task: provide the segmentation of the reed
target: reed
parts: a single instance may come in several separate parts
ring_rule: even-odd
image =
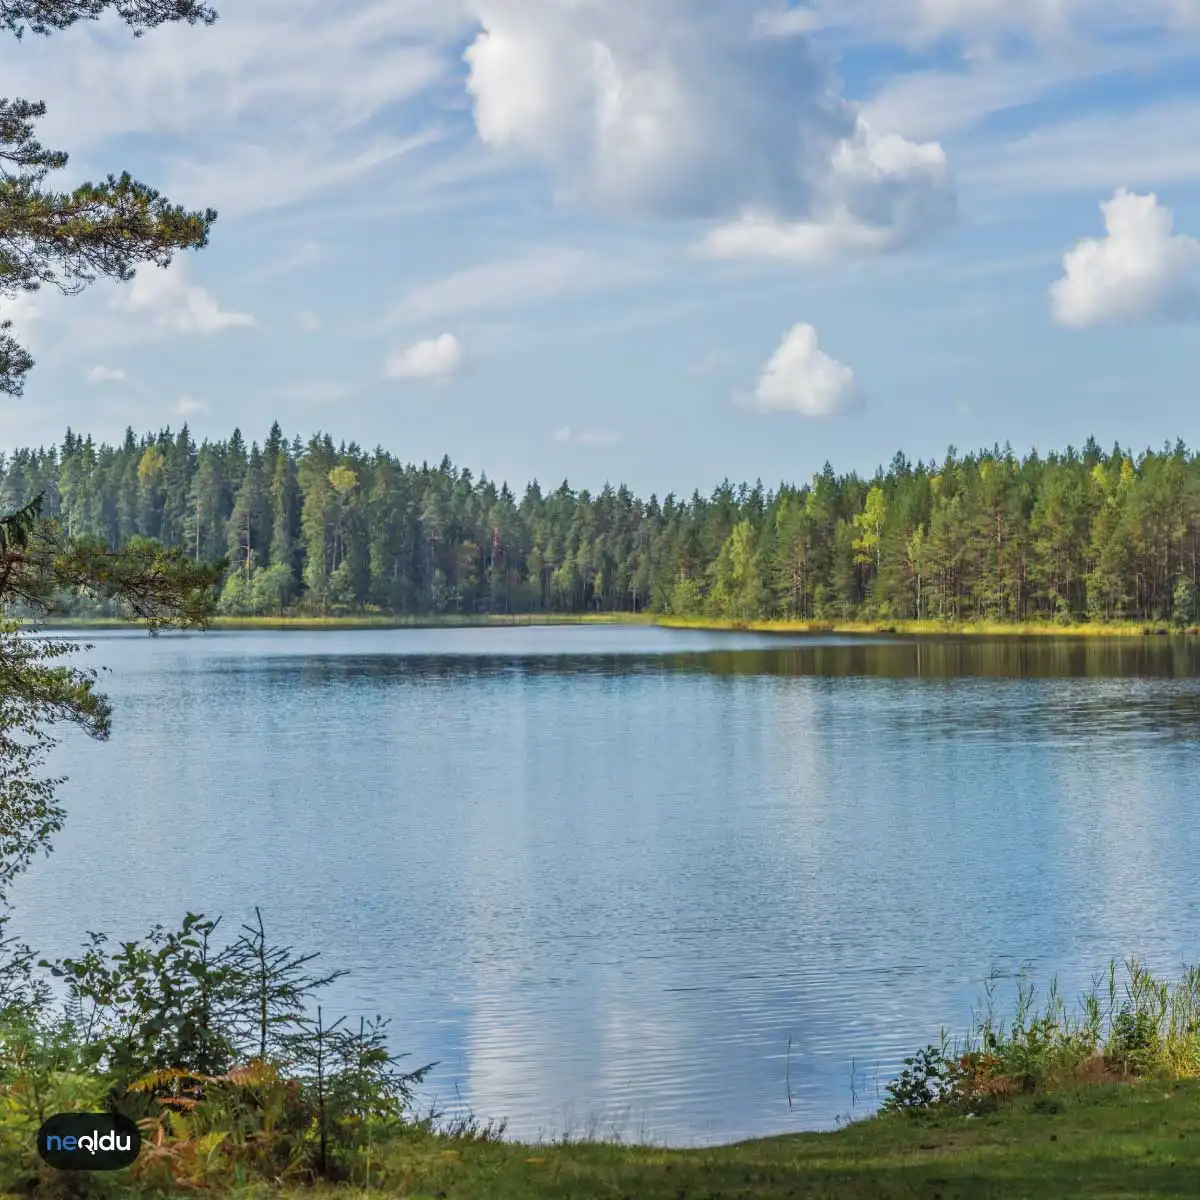
[[[1200,966],[1185,966],[1173,980],[1156,975],[1133,957],[1121,964],[1111,960],[1107,972],[1095,979],[1071,1009],[1054,979],[1040,1005],[1036,987],[1025,972],[1017,975],[1015,1003],[1007,1020],[996,1017],[996,978],[987,981],[983,1007],[975,1012],[969,1034],[952,1042],[944,1031],[940,1045],[926,1047],[907,1060],[899,1076],[888,1087],[884,1110],[971,1109],[977,1111],[1016,1093],[1052,1092],[1080,1082],[1114,1082],[1140,1078],[1176,1080],[1200,1078]]]

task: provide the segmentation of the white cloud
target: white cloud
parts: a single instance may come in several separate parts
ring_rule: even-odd
[[[565,247],[547,246],[517,256],[465,269],[414,289],[391,311],[390,321],[402,324],[444,319],[464,314],[509,309],[537,303],[568,293],[585,291],[645,277],[646,267],[603,259],[593,252]]]
[[[703,355],[688,366],[688,373],[695,376],[706,376],[714,374],[732,365],[734,358],[728,351],[720,350],[712,350]]]
[[[208,406],[205,402],[188,396],[180,398],[175,406],[174,411],[175,415],[185,418],[195,416],[207,410]]]
[[[556,430],[553,435],[553,440],[559,444],[574,443],[593,448],[609,448],[619,443],[620,435],[611,431],[593,430],[574,431],[571,427],[563,427]]]
[[[127,378],[127,374],[124,368],[111,368],[101,365],[91,367],[86,376],[91,383],[124,382]]]
[[[458,374],[464,363],[464,352],[458,340],[452,334],[444,334],[436,338],[419,342],[389,358],[385,366],[385,377],[392,379],[434,379],[445,378]]]
[[[41,128],[46,144],[70,147],[81,165],[114,139],[130,135],[163,139],[170,148],[169,169],[158,173],[172,199],[190,205],[216,205],[224,215],[290,203],[329,188],[348,185],[423,144],[411,125],[406,131],[395,109],[448,80],[453,61],[444,39],[465,37],[468,29],[462,4],[451,0],[366,0],[340,5],[318,0],[258,0],[223,10],[211,29],[170,24],[137,41],[108,22],[83,22],[53,39],[24,39],[19,53],[5,61],[6,85],[16,94],[33,94],[48,101],[48,115]],[[385,116],[391,136],[380,135],[379,118]]]
[[[1022,33],[1049,34],[1061,32],[1068,28],[1078,6],[1077,0],[918,0],[911,5],[922,32],[931,37],[950,32],[964,32],[974,35],[1014,30]]]
[[[781,221],[765,213],[745,212],[739,219],[710,231],[698,249],[712,258],[780,259],[813,266],[845,256],[891,249],[913,241],[939,225],[948,225],[954,218],[954,199],[946,156],[937,143],[916,144],[896,135],[875,136],[860,118],[854,138],[839,143],[831,157],[831,172],[825,182],[826,200],[816,207],[817,219],[794,222]]]
[[[286,245],[273,257],[266,262],[247,271],[241,278],[246,282],[263,282],[293,273],[323,261],[329,257],[331,249],[323,243],[309,239],[295,243],[289,239]]]
[[[822,24],[849,28],[876,42],[885,40],[911,44],[927,43],[945,37],[957,37],[975,54],[994,48],[1005,38],[1033,39],[1043,43],[1066,42],[1081,35],[1099,38],[1116,34],[1156,29],[1194,27],[1200,14],[1196,0],[812,0]]]
[[[296,314],[295,320],[300,329],[308,333],[313,333],[318,332],[321,328],[321,322],[319,317],[311,311],[306,310]]]
[[[0,298],[0,322],[11,321],[13,328],[7,332],[18,340],[26,349],[36,351],[41,343],[41,327],[46,316],[46,311],[39,292],[22,291],[13,296]]]
[[[282,146],[277,142],[248,141],[224,146],[221,157],[178,164],[168,182],[169,194],[190,203],[212,205],[227,215],[240,215],[297,204],[339,186],[345,186],[388,165],[442,141],[446,135],[442,129],[430,128],[403,138],[375,137],[352,151],[324,142]]]
[[[992,195],[1092,193],[1122,186],[1145,188],[1200,181],[1200,99],[1178,97],[1123,110],[1109,111],[1049,124],[1013,140],[978,139],[959,156],[957,171],[965,187]]]
[[[279,389],[281,397],[304,403],[329,403],[348,398],[352,393],[352,389],[344,383],[326,380],[304,380],[285,384]]]
[[[762,21],[733,0],[712,0],[699,8],[685,0],[655,0],[646,4],[536,3],[532,0],[478,0],[482,31],[466,52],[477,132],[484,143],[508,155],[545,164],[573,199],[622,215],[734,220],[749,212],[779,224],[824,223],[844,208],[850,221],[885,228],[900,224],[910,230],[945,218],[951,184],[940,148],[872,137],[852,103],[838,95],[825,56],[805,36],[762,37]],[[801,19],[777,11],[774,23],[795,26]],[[932,204],[935,211],[928,219],[916,211]]]
[[[128,312],[149,314],[156,329],[165,332],[210,334],[231,328],[255,325],[254,318],[248,314],[222,310],[214,297],[201,286],[189,283],[184,261],[176,259],[168,269],[150,265],[141,267],[130,285],[116,294],[118,306]]]
[[[699,249],[704,256],[717,259],[752,259],[789,261],[807,265],[815,265],[829,262],[847,254],[886,249],[897,243],[895,231],[872,227],[856,221],[844,213],[825,222],[780,223],[768,216],[747,213],[738,220],[712,230],[701,242]]]
[[[799,7],[793,7],[760,11],[754,18],[752,29],[758,35],[771,38],[786,38],[813,31],[821,27],[822,21],[818,13],[811,9]]]
[[[1106,56],[1098,62],[1096,55],[1089,55],[1085,62],[986,61],[973,64],[969,70],[922,70],[889,78],[862,109],[863,118],[873,127],[913,138],[938,138],[969,128],[994,113],[1033,102],[1055,88],[1118,66]]]
[[[1194,313],[1200,294],[1196,285],[1200,272],[1200,240],[1173,232],[1173,214],[1151,194],[1141,195],[1119,188],[1111,199],[1101,204],[1107,236],[1083,239],[1063,257],[1064,275],[1050,286],[1050,299],[1053,316],[1059,324],[1076,328],[1122,322],[1177,319]]]
[[[762,371],[753,395],[743,401],[760,411],[788,411],[811,417],[827,417],[850,411],[862,404],[852,370],[820,350],[816,329],[808,324],[796,324],[785,336],[781,344]]]

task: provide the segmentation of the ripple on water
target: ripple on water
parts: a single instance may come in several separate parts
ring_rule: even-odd
[[[259,903],[278,937],[353,969],[328,999],[350,1013],[392,1015],[397,1048],[438,1063],[429,1096],[510,1122],[524,1136],[593,1128],[685,1144],[832,1125],[840,1114],[868,1112],[905,1056],[941,1031],[965,1031],[989,971],[1029,965],[1043,983],[1057,970],[1070,997],[1113,955],[1140,953],[1162,969],[1197,956],[1195,777],[1200,691],[1195,651],[1172,644],[785,641],[639,630],[570,629],[137,638],[98,635],[94,661],[109,664],[118,722],[107,747],[70,739],[58,755],[70,818],[53,854],[17,888],[17,928],[51,956],[72,952],[87,927],[127,936],[200,907],[237,924]],[[78,879],[88,879],[89,911],[78,911]]]

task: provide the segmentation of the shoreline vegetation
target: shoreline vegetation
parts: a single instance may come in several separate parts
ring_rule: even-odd
[[[556,614],[552,613],[424,616],[400,617],[386,615],[292,616],[215,616],[209,626],[217,630],[277,630],[318,631],[485,628],[514,628],[615,625],[653,627],[678,630],[796,635],[894,636],[908,638],[987,637],[1103,638],[1200,637],[1200,626],[1178,627],[1165,622],[1083,622],[1068,624],[1047,621],[1035,622],[903,620],[855,621],[794,620],[783,619],[741,620],[701,616],[693,617],[615,612],[590,614]],[[48,630],[63,629],[144,628],[144,622],[118,617],[48,616],[22,623]]]
[[[315,618],[385,615],[438,622],[463,614],[667,616],[759,625],[784,631],[935,622],[960,627],[1145,625],[1200,626],[1200,456],[1179,441],[1158,451],[1086,445],[1019,457],[1006,445],[915,462],[900,453],[868,476],[827,465],[806,482],[723,482],[709,493],[638,495],[625,484],[606,484],[598,490],[530,480],[515,488],[452,462],[406,462],[379,446],[373,452],[323,433],[289,440],[276,421],[263,441],[247,441],[238,429],[225,439],[196,442],[186,425],[106,444],[68,429],[60,445],[14,448],[0,458],[0,508],[14,509],[35,497],[68,537],[111,552],[152,544],[196,563],[222,563],[215,612],[229,618],[300,614]],[[76,617],[118,617],[115,606],[85,601],[69,588],[58,607]]]
[[[1000,976],[989,979],[966,1037],[919,1049],[887,1086],[880,1110],[828,1132],[803,1132],[690,1149],[604,1137],[599,1122],[583,1132],[529,1142],[507,1137],[504,1122],[420,1112],[417,1090],[430,1067],[405,1065],[387,1049],[387,1023],[332,1021],[314,1000],[342,972],[321,973],[310,955],[271,943],[259,911],[222,947],[217,922],[190,913],[177,933],[160,929],[114,953],[94,934],[80,957],[35,965],[31,951],[6,970],[7,1004],[0,1006],[0,1196],[124,1196],[355,1197],[533,1200],[635,1195],[641,1200],[819,1197],[1040,1197],[1187,1194],[1200,1166],[1200,968],[1186,968],[1171,979],[1156,977],[1135,959],[1110,965],[1071,1009],[1053,982],[1041,997],[1025,972],[1015,978],[1015,1003],[999,995]],[[103,1178],[65,1179],[37,1159],[33,1137],[48,1110],[117,1111],[139,1122],[144,1151],[131,1168]],[[46,969],[66,986],[68,1006],[58,1014],[40,975]]]

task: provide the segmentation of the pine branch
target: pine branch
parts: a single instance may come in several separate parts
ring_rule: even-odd
[[[216,20],[216,13],[211,7],[197,0],[0,0],[0,25],[19,38],[28,30],[41,35],[63,30],[82,20],[96,20],[109,11],[114,12],[140,36],[144,31],[166,23],[180,21],[210,25]]]

